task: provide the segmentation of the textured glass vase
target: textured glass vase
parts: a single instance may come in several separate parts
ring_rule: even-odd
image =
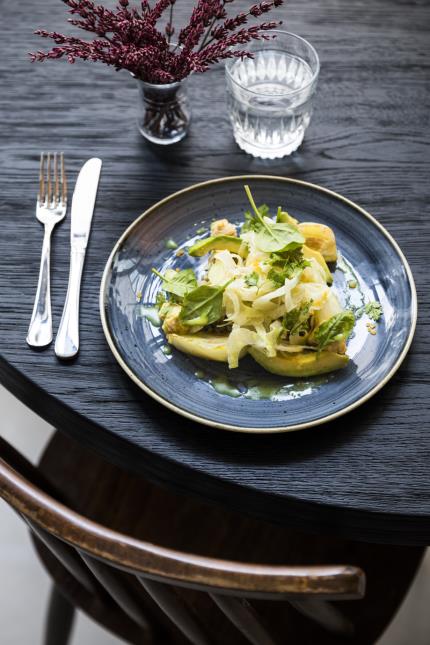
[[[190,117],[185,84],[185,80],[168,84],[153,84],[137,79],[139,91],[139,100],[137,120],[138,129],[145,138],[154,143],[164,145],[176,143],[186,136],[190,121]]]

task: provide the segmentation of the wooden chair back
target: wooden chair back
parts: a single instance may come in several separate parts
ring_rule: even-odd
[[[298,610],[330,631],[348,633],[352,626],[329,601],[357,599],[364,596],[365,578],[363,571],[356,567],[344,565],[302,566],[273,566],[218,559],[184,552],[140,540],[110,529],[74,511],[41,472],[5,441],[0,438],[0,495],[24,520],[35,535],[78,583],[91,593],[103,588],[123,612],[141,628],[145,643],[153,642],[152,628],[133,589],[122,572],[134,577],[161,609],[189,641],[197,645],[210,645],[211,636],[181,601],[173,587],[189,587],[206,594],[238,629],[248,642],[258,645],[274,645],[275,639],[254,610],[250,601],[254,598],[277,601],[286,601]]]

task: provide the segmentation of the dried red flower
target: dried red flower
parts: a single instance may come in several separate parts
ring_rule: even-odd
[[[151,8],[147,0],[142,0],[138,6],[131,7],[129,0],[118,0],[116,8],[111,10],[90,0],[63,0],[72,16],[69,22],[83,30],[95,34],[96,38],[89,41],[55,32],[37,30],[36,34],[54,41],[56,45],[49,52],[39,51],[30,54],[32,62],[65,57],[72,64],[77,59],[97,61],[113,66],[117,69],[126,69],[140,79],[148,82],[160,84],[181,80],[193,72],[204,72],[213,64],[227,58],[253,56],[248,52],[238,47],[254,40],[271,38],[266,32],[279,26],[280,22],[272,21],[245,27],[249,18],[256,18],[282,4],[284,0],[265,0],[250,7],[248,12],[242,12],[233,17],[227,17],[226,6],[235,0],[198,0],[187,26],[180,30],[177,38],[178,44],[173,46],[170,42],[175,30],[173,24],[173,7],[176,0],[157,0]],[[157,22],[168,8],[169,13],[164,33],[156,29]]]

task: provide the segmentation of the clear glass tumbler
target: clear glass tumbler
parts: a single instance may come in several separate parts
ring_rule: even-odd
[[[312,115],[312,102],[317,83],[319,71],[319,58],[313,46],[302,38],[294,34],[277,30],[266,32],[277,37],[266,41],[254,41],[249,49],[255,56],[251,59],[231,59],[226,64],[226,77],[229,114],[235,139],[240,148],[253,156],[268,159],[281,158],[294,152],[301,144]]]

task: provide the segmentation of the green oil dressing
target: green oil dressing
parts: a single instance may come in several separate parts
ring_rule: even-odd
[[[157,327],[161,327],[161,322],[157,308],[153,306],[141,306],[140,311],[141,315],[147,319],[153,326]]]
[[[274,400],[274,397],[282,390],[283,386],[278,384],[274,384],[269,382],[270,383],[261,383],[249,385],[247,390],[245,394],[244,393],[245,398],[253,400]]]
[[[221,377],[217,377],[210,380],[209,383],[217,393],[235,398],[242,396],[240,390],[230,383],[226,378]]]
[[[352,310],[356,317],[356,318],[360,318],[364,311],[365,297],[360,285],[360,281],[352,266],[341,256],[339,256],[336,266],[344,274],[345,284],[343,295],[346,308]],[[354,288],[349,287],[350,284],[355,284]]]
[[[178,244],[172,239],[168,239],[165,243],[165,248],[174,250],[178,248]]]
[[[315,377],[308,380],[299,380],[286,384],[281,384],[275,381],[270,381],[258,383],[254,381],[247,383],[247,390],[243,397],[253,400],[261,400],[284,401],[295,399],[308,395],[315,391],[322,385],[328,382],[330,375],[324,375],[320,377]]]
[[[297,399],[315,392],[322,386],[329,382],[329,381],[333,376],[333,374],[324,374],[326,375],[317,376],[304,380],[298,380],[282,388],[275,396],[273,400],[279,401]]]
[[[312,393],[330,380],[331,375],[324,375],[307,380],[299,380],[285,384],[278,381],[263,381],[259,382],[253,379],[236,385],[223,376],[217,376],[209,379],[203,371],[196,371],[194,374],[196,378],[204,380],[219,394],[236,398],[240,397],[255,401],[265,400],[278,401],[285,401],[299,398]]]
[[[170,355],[172,354],[172,350],[170,346],[168,345],[163,345],[161,348],[162,353],[166,355]]]
[[[206,227],[202,227],[196,230],[196,234],[200,235],[207,232],[208,229]]]
[[[286,400],[297,399],[307,395],[311,394],[318,389],[320,385],[309,382],[299,382],[292,385],[287,388],[283,388],[278,394],[275,399],[279,401]]]

